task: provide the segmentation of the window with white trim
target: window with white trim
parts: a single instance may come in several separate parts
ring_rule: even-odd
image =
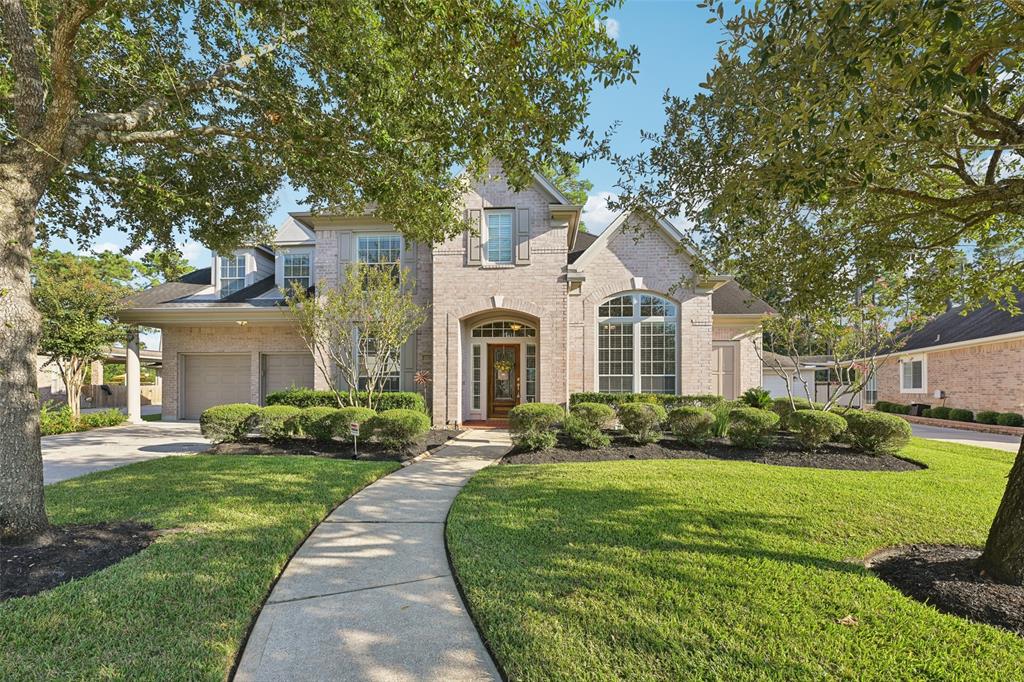
[[[525,402],[537,402],[537,348],[535,344],[526,344],[525,349],[525,371],[526,375],[525,390]]]
[[[482,366],[482,348],[481,344],[472,344],[472,365],[471,369],[472,375],[472,410],[481,410],[481,388]]]
[[[307,253],[285,253],[282,257],[282,288],[288,292],[292,292],[293,284],[297,284],[300,288],[305,289],[310,286],[311,268],[311,256]]]
[[[487,230],[483,252],[487,262],[494,264],[510,264],[514,263],[513,242],[513,215],[511,211],[487,211],[486,216]]]
[[[901,361],[901,392],[908,393],[922,393],[926,391],[926,372],[924,358],[908,358]]]
[[[367,338],[365,344],[365,352],[361,357],[357,357],[360,372],[358,390],[368,390],[370,372],[382,377],[379,383],[380,390],[386,392],[401,391],[401,371],[400,352],[389,358],[382,358],[378,356],[376,343],[373,338]],[[380,363],[387,363],[386,366],[380,366]],[[357,342],[357,349],[361,344]]]
[[[865,393],[865,404],[877,404],[878,394],[876,375],[873,373],[866,381],[864,389]]]
[[[220,293],[221,297],[225,297],[244,288],[246,277],[246,259],[245,255],[219,256],[219,267]]]
[[[381,269],[390,269],[398,277],[398,269],[401,263],[402,245],[401,235],[389,234],[362,235],[357,238],[357,260],[369,266]]]
[[[602,392],[634,392],[675,394],[677,385],[676,346],[677,329],[675,304],[658,296],[637,293],[619,295],[609,299],[598,308],[598,389]]]

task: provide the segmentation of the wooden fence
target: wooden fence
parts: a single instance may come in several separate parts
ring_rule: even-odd
[[[127,407],[127,385],[88,385],[82,388],[81,408],[89,408]],[[162,405],[162,385],[141,385],[141,405]]]

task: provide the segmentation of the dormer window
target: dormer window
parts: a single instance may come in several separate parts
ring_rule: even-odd
[[[220,270],[219,274],[220,284],[220,291],[221,297],[226,297],[244,288],[246,280],[246,257],[243,255],[233,255],[219,257],[220,265]]]
[[[488,211],[486,215],[487,231],[484,249],[486,262],[494,264],[510,264],[514,263],[513,238],[513,216],[512,211]]]
[[[307,289],[310,285],[311,270],[310,255],[307,253],[287,253],[283,255],[283,269],[282,286],[285,291],[292,292],[294,284],[303,290]]]

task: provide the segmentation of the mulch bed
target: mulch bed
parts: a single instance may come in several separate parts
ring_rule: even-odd
[[[153,542],[159,534],[149,525],[131,522],[54,527],[49,534],[50,541],[16,546],[0,545],[0,601],[16,597],[32,595],[57,586],[69,580],[83,578],[139,552]]]
[[[385,450],[380,445],[360,440],[358,444],[358,458],[356,458],[351,440],[337,440],[327,443],[308,440],[295,440],[282,443],[271,443],[265,439],[253,438],[238,442],[217,444],[209,450],[207,454],[238,455],[309,455],[340,459],[355,459],[371,461],[404,461],[425,452],[432,451],[442,446],[461,432],[456,430],[435,429],[428,432],[409,447],[401,451]]]
[[[943,612],[1005,629],[1024,637],[1024,587],[997,582],[981,574],[976,564],[981,551],[973,548],[944,545],[912,545],[881,551],[867,561],[867,566],[881,578],[907,596],[933,606]]]
[[[609,447],[592,449],[579,446],[561,436],[555,448],[538,452],[511,452],[500,461],[504,464],[528,464],[661,459],[714,459],[755,462],[775,465],[844,470],[873,471],[914,471],[926,468],[921,464],[889,455],[878,456],[868,455],[841,444],[829,444],[814,452],[800,450],[789,436],[780,436],[774,444],[760,451],[739,448],[722,439],[712,439],[699,450],[683,445],[672,439],[666,438],[657,443],[640,445],[625,436],[616,435]]]

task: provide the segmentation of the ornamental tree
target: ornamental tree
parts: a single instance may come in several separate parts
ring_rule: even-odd
[[[712,21],[722,21],[725,39],[700,93],[689,99],[666,96],[667,121],[662,133],[650,136],[650,151],[635,159],[622,159],[625,203],[648,201],[670,215],[685,214],[695,223],[694,233],[755,293],[774,292],[794,310],[812,310],[823,301],[848,299],[880,275],[905,274],[908,298],[925,312],[937,310],[949,296],[974,307],[988,298],[1014,311],[1013,287],[1024,285],[1024,6],[1019,0],[918,2],[768,0],[736,7],[721,0],[708,0]],[[990,573],[1024,583],[1024,442],[982,559]]]
[[[636,50],[620,48],[602,27],[610,1],[549,0],[526,5],[489,0],[445,0],[392,3],[323,0],[223,2],[204,0],[0,0],[0,122],[0,244],[0,541],[33,538],[45,529],[34,361],[41,321],[31,302],[30,259],[40,224],[47,235],[89,238],[108,226],[127,232],[130,250],[147,243],[168,250],[183,233],[218,251],[262,236],[276,191],[287,178],[314,209],[359,210],[370,202],[411,240],[432,243],[463,229],[453,201],[461,192],[460,169],[482,170],[490,158],[501,160],[514,185],[525,186],[532,171],[564,159],[563,146],[581,131],[591,89],[632,79]]]

